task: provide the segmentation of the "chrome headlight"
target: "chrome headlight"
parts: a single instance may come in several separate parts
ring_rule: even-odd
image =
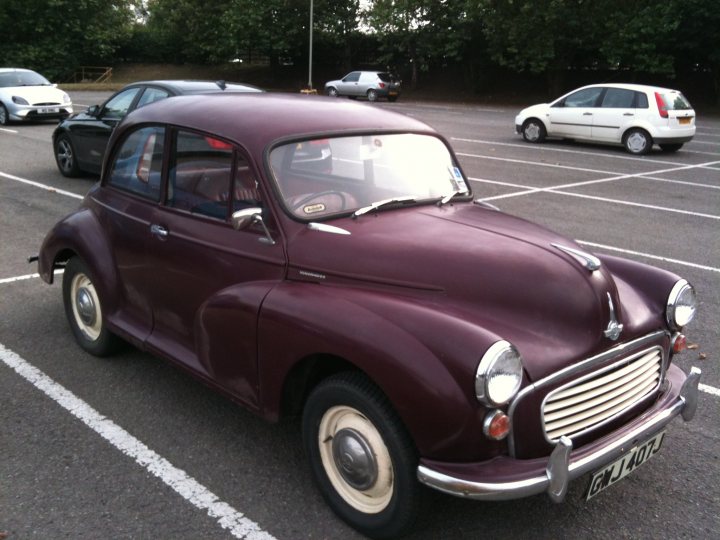
[[[29,104],[27,100],[19,96],[12,96],[12,100],[15,104],[24,105],[29,105]]]
[[[484,354],[477,368],[475,380],[476,399],[489,406],[500,406],[509,402],[517,393],[521,385],[523,369],[521,356],[515,347],[505,340],[494,343]]]
[[[693,320],[696,311],[697,303],[695,290],[686,280],[682,279],[677,282],[671,291],[667,301],[666,314],[667,321],[671,328],[678,330],[685,326]]]

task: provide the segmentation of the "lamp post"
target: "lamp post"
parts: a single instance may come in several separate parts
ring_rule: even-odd
[[[310,17],[309,40],[309,55],[308,78],[308,89],[312,91],[312,67],[313,45],[313,0],[310,0]]]

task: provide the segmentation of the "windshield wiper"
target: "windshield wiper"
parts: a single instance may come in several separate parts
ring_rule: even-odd
[[[441,198],[438,202],[438,206],[442,206],[446,204],[453,198],[457,195],[463,193],[467,193],[467,191],[459,190],[454,190]]]
[[[358,217],[367,213],[371,211],[387,205],[398,203],[408,203],[415,202],[415,198],[411,196],[406,196],[404,197],[395,197],[377,201],[367,206],[363,207],[359,209],[353,213],[353,217]]]

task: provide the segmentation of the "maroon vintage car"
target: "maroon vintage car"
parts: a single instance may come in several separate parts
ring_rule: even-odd
[[[145,107],[129,115],[113,135],[100,183],[91,189],[80,208],[50,230],[39,256],[40,275],[51,284],[55,268],[64,267],[63,294],[69,324],[80,346],[96,356],[109,354],[120,339],[170,360],[267,419],[301,413],[304,446],[318,487],[337,514],[362,532],[377,539],[407,532],[418,510],[421,483],[457,496],[488,500],[511,499],[544,492],[561,502],[572,479],[589,474],[588,498],[620,479],[660,450],[666,425],[678,415],[691,420],[696,407],[699,369],[686,376],[671,360],[685,345],[682,329],[695,316],[695,290],[679,276],[635,262],[586,252],[572,240],[473,200],[471,188],[447,141],[422,122],[372,107],[320,97],[268,95],[178,97]]]

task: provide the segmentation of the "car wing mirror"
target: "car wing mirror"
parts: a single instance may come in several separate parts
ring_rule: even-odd
[[[265,233],[265,237],[259,239],[263,242],[274,246],[275,243],[262,217],[262,208],[258,207],[251,207],[234,212],[231,217],[231,221],[232,225],[235,230],[242,230],[254,223],[259,223]]]
[[[87,109],[86,113],[90,116],[97,117],[100,109],[99,105],[92,105]]]

